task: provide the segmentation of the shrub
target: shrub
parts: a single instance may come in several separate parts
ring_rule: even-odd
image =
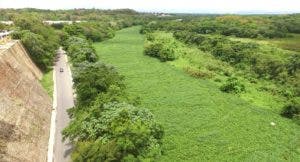
[[[44,71],[48,70],[48,67],[51,66],[54,60],[55,54],[56,56],[56,51],[59,46],[58,44],[59,42],[59,38],[56,34],[53,28],[42,23],[42,20],[32,14],[23,14],[19,16],[14,18],[13,19],[13,20],[17,29],[12,35],[13,40],[14,39],[20,39],[32,59],[39,68]]]
[[[288,74],[292,75],[296,75],[295,74],[300,68],[300,55],[298,54],[294,54],[292,55],[288,58],[288,62],[287,66]]]
[[[186,67],[185,69],[184,67],[185,72],[186,72],[191,76],[197,78],[211,78],[213,77],[213,73],[207,70],[202,70],[190,67]]]
[[[63,132],[64,138],[69,137],[73,141],[78,141],[73,154],[72,157],[74,161],[85,161],[89,160],[94,161],[123,161],[129,158],[139,161],[143,159],[151,159],[161,155],[161,145],[163,134],[162,127],[157,123],[155,121],[152,114],[146,109],[141,109],[125,103],[108,103],[102,106],[94,105],[94,109],[101,111],[92,111],[85,115],[72,121],[71,123]]]
[[[169,47],[170,46],[165,45],[161,42],[155,42],[153,43],[149,43],[145,45],[144,52],[145,55],[149,55],[150,56],[159,58],[160,60],[164,62],[165,61],[171,61],[175,59],[175,53],[174,49]]]
[[[70,35],[72,36],[83,37],[94,42],[97,42],[102,41],[106,39],[111,38],[114,36],[114,32],[112,28],[111,29],[108,23],[94,22],[85,22],[83,23],[76,23],[69,25],[65,25],[63,29],[66,32]]]
[[[240,93],[245,91],[245,86],[235,77],[231,77],[227,79],[226,83],[221,86],[220,89],[221,91],[229,93],[233,92],[234,93]]]
[[[298,101],[293,101],[287,105],[284,106],[282,111],[281,114],[283,116],[289,118],[298,118],[299,120],[300,112],[300,105],[299,101],[297,102]]]
[[[44,71],[47,70],[47,67],[52,65],[52,63],[54,59],[55,54],[55,50],[48,47],[48,45],[46,42],[46,41],[41,35],[33,33],[27,30],[22,30],[24,31],[17,31],[13,33],[12,37],[15,39],[20,39],[22,43],[27,50],[31,58],[40,69]]]
[[[110,66],[100,62],[92,63],[84,62],[75,67],[74,72],[73,80],[77,95],[77,101],[79,105],[88,105],[93,101],[95,100],[96,96],[100,93],[106,93],[111,86],[116,86],[122,89],[126,88],[123,82],[123,76],[121,76],[113,66]]]
[[[65,47],[67,51],[67,53],[70,57],[73,64],[76,66],[76,64],[81,63],[85,61],[92,62],[96,62],[98,58],[96,54],[95,50],[91,44],[86,39],[72,36],[68,39],[65,44]]]

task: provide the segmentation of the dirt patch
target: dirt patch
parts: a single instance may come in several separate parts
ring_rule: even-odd
[[[0,121],[0,161],[4,156],[5,153],[6,155],[6,147],[7,143],[12,141],[17,140],[15,133],[15,125],[13,125],[3,121]]]
[[[51,115],[52,101],[45,90],[40,86],[39,80],[43,75],[30,59],[28,55],[20,42],[16,42],[10,45],[9,48],[2,52],[0,56],[0,134],[0,161],[27,162],[37,161],[40,162],[46,161],[50,122]]]

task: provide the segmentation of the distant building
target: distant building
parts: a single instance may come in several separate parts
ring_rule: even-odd
[[[175,21],[179,22],[183,21],[183,19],[176,19]]]
[[[160,17],[171,17],[172,15],[164,13],[153,13],[155,16]]]
[[[60,21],[54,21],[50,20],[47,20],[43,21],[43,23],[51,25],[54,24],[69,24],[76,23],[87,22],[85,21],[62,21],[64,20]],[[15,23],[12,21],[0,21],[0,23],[7,25],[12,25]]]
[[[13,21],[0,21],[1,24],[9,25],[13,25]]]
[[[57,21],[45,20],[47,21],[42,21],[46,24],[50,24],[48,25],[57,24],[71,24],[76,23],[87,22],[85,21]]]

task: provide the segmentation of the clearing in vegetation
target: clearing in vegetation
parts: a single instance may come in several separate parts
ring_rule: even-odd
[[[115,38],[94,45],[101,61],[114,65],[125,78],[129,93],[136,96],[140,96],[141,100],[141,106],[150,109],[154,114],[156,118],[163,126],[165,130],[164,144],[164,155],[159,159],[162,161],[267,161],[298,161],[300,158],[300,126],[274,112],[274,111],[253,105],[233,94],[222,93],[215,82],[208,80],[193,78],[179,68],[170,64],[161,62],[158,59],[143,55],[144,36],[139,34],[139,27],[132,27],[117,31]]]

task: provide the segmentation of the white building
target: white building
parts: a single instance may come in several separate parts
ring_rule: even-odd
[[[0,21],[0,23],[7,25],[12,25],[13,23],[13,21]]]
[[[85,21],[56,21],[47,20],[43,21],[44,23],[49,25],[56,24],[69,24],[76,23],[87,22]]]

